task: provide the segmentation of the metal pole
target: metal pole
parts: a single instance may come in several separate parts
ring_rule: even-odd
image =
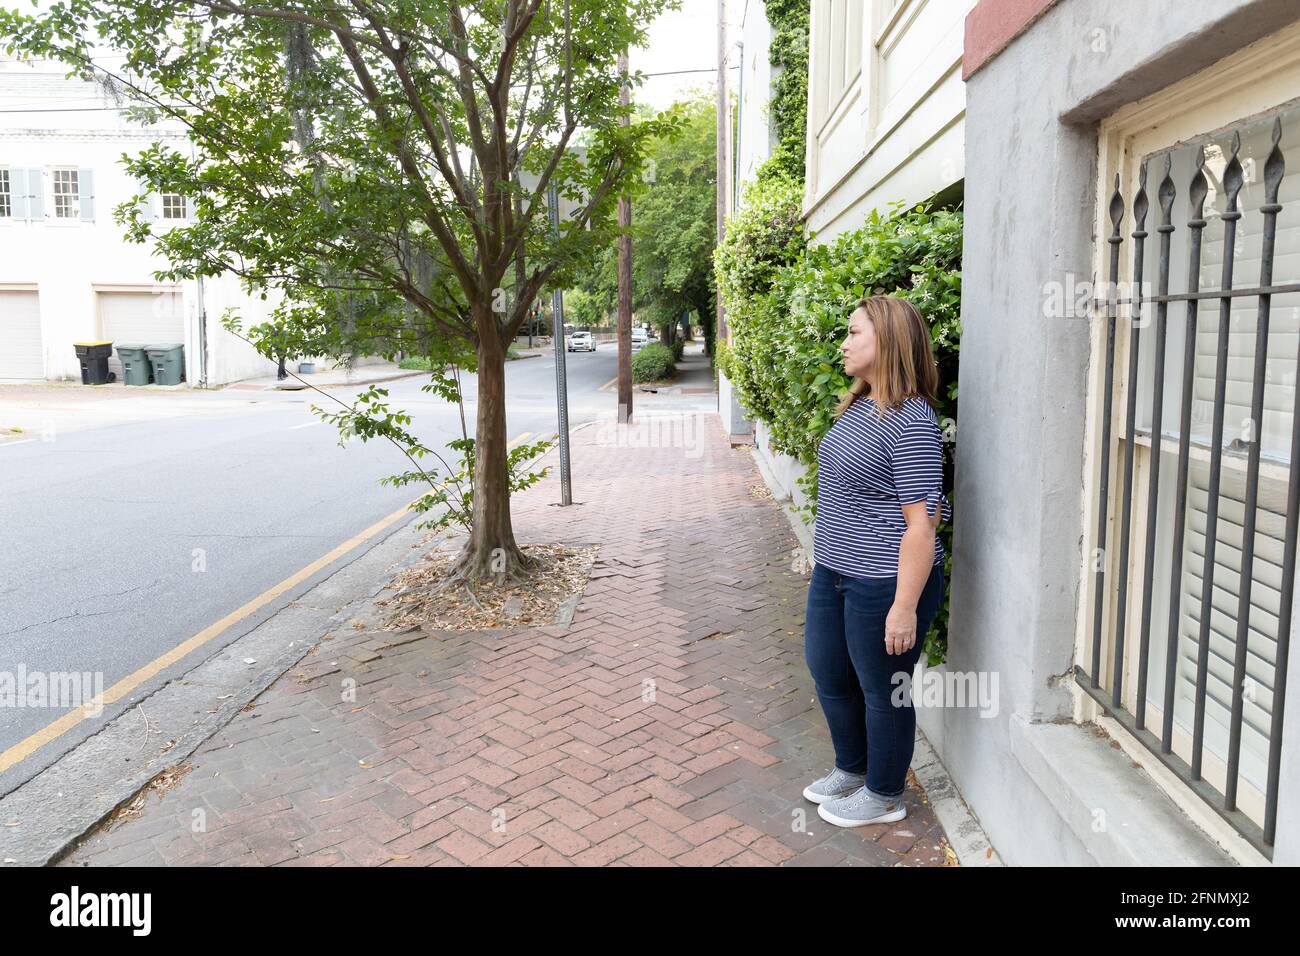
[[[208,383],[208,363],[207,314],[205,288],[203,276],[199,275],[197,280],[198,355],[200,372],[198,387],[207,389]]]
[[[557,287],[552,291],[553,313],[553,341],[554,347],[557,402],[558,435],[560,448],[562,497],[561,505],[572,505],[566,370],[566,345],[565,341],[562,291]],[[553,235],[559,236],[559,222],[558,199],[555,187],[551,185],[548,189],[549,219]]]
[[[632,293],[632,276],[631,205],[627,194],[618,199],[618,222],[622,232],[618,238],[617,257],[618,283],[617,314],[617,372],[618,406],[617,421],[621,424],[631,423],[633,413],[633,395],[631,365]],[[620,94],[620,106],[630,105],[630,88],[627,81],[628,65],[628,53],[625,48],[619,55],[619,68],[623,79]],[[625,127],[631,122],[625,112],[619,122]]]

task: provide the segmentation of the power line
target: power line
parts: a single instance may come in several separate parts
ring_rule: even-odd
[[[138,107],[89,107],[71,108],[58,107],[54,108],[32,108],[10,109],[0,109],[0,113],[51,113],[74,112],[112,111],[119,112]]]
[[[100,107],[87,107],[65,108],[61,107],[41,108],[18,108],[10,109],[0,108],[0,114],[31,113],[86,112],[107,111],[121,111],[130,107],[120,107],[102,106]],[[717,73],[717,68],[665,71],[639,74],[644,77],[708,73]],[[727,68],[730,70],[738,70],[742,67],[738,64]]]
[[[673,75],[693,73],[716,73],[718,69],[714,68],[687,70],[666,71],[650,73],[642,73],[641,76],[656,76]],[[731,70],[741,69],[739,64],[727,68]]]

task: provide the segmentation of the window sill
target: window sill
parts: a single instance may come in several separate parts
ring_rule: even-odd
[[[1260,477],[1285,483],[1289,480],[1289,461],[1260,453]],[[1244,448],[1236,448],[1226,443],[1222,448],[1221,460],[1223,468],[1245,474],[1248,463],[1248,451]],[[1208,463],[1211,459],[1212,445],[1209,441],[1193,435],[1189,442],[1189,459]],[[1179,449],[1179,436],[1163,433],[1159,447],[1162,454],[1177,456]],[[1152,440],[1150,430],[1134,429],[1134,446],[1151,448]],[[1123,440],[1125,435],[1120,434],[1118,439]]]
[[[1103,866],[1234,866],[1237,862],[1199,827],[1123,749],[1111,746],[1110,741],[1075,723],[1030,723],[1022,714],[1012,714],[1009,721],[1010,750],[1025,771],[1058,811],[1061,818],[1096,862]]]

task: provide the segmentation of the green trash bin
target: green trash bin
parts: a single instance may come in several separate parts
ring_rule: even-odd
[[[153,381],[151,364],[146,353],[148,347],[142,344],[122,344],[115,347],[124,370],[124,382],[129,385],[145,385]]]
[[[158,385],[177,385],[184,381],[184,367],[183,344],[154,344],[145,347],[149,364],[152,368],[154,381]]]

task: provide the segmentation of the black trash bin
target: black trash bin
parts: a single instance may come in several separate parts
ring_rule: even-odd
[[[112,342],[80,342],[73,345],[80,362],[82,383],[89,385],[96,385],[110,383],[116,381],[116,374],[108,371],[108,361],[112,353]]]

